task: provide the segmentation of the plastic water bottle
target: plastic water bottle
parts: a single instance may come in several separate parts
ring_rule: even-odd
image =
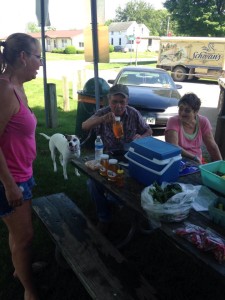
[[[103,150],[104,146],[100,135],[98,135],[95,141],[95,160],[100,162],[101,156],[103,154]]]

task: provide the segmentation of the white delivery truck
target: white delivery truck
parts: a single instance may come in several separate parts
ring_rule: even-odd
[[[196,37],[160,37],[160,49],[157,63],[157,67],[162,68],[166,70],[171,71],[171,75],[175,81],[181,82],[190,79],[204,78],[213,79],[217,79],[220,77],[225,77],[225,38]]]

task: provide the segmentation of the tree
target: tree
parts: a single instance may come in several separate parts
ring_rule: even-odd
[[[225,34],[225,0],[166,0],[164,3],[164,7],[166,7],[171,16],[171,20],[176,21],[177,27],[177,34],[183,35],[194,36],[206,36],[223,37]]]
[[[142,0],[132,0],[128,2],[123,10],[120,6],[116,10],[116,16],[114,20],[114,22],[120,22],[135,21],[140,24],[142,23],[146,25],[150,31],[151,36],[152,35],[165,35],[167,26],[165,20],[167,20],[167,16],[168,14],[167,10],[156,10],[148,3]]]
[[[26,30],[26,32],[31,33],[40,32],[41,31],[39,26],[38,28],[38,25],[32,22],[28,22],[30,23],[27,23]]]

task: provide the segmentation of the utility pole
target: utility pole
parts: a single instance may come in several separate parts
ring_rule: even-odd
[[[167,21],[167,37],[169,35],[170,27],[170,16],[168,16]]]

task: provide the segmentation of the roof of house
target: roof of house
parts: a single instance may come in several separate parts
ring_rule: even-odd
[[[113,31],[114,32],[125,31],[132,25],[137,25],[136,21],[131,21],[127,22],[114,22],[110,24],[108,30],[109,28],[109,32]]]
[[[83,33],[83,30],[48,30],[50,31],[45,31],[45,36],[51,38],[71,38],[79,35]],[[36,32],[34,33],[27,33],[30,35],[35,38],[40,38],[41,36],[41,32]]]

